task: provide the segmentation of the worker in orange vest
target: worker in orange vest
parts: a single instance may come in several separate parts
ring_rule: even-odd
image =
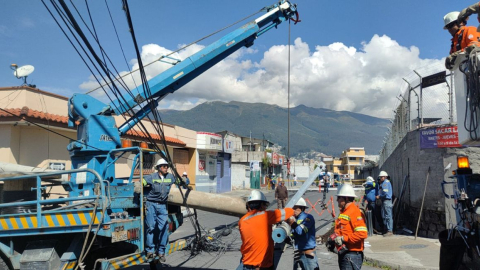
[[[354,269],[356,270],[361,269],[363,262],[364,239],[366,239],[368,234],[366,225],[359,208],[355,205],[354,201],[356,197],[353,187],[348,184],[343,184],[337,194],[337,203],[341,213],[335,223],[335,242],[338,252],[338,262],[340,270]]]
[[[460,12],[455,11],[449,13],[444,16],[444,28],[452,35],[451,44],[450,55],[446,58],[445,65],[447,69],[452,69],[455,63],[457,56],[462,52],[464,52],[467,47],[480,45],[480,35],[475,27],[471,26],[466,26],[466,20],[459,21],[457,20]]]
[[[476,2],[478,3],[475,3],[462,10],[458,15],[457,20],[459,22],[467,21],[470,15],[475,14],[479,14],[480,12],[480,2]],[[480,17],[477,16],[477,20],[479,21],[480,24]],[[477,29],[477,31],[480,30],[480,25]]]
[[[250,195],[247,202],[247,214],[242,217],[239,222],[239,226],[242,242],[241,249],[243,266],[236,269],[252,269],[254,270],[273,269],[273,262],[274,244],[271,236],[272,232],[272,225],[290,218],[294,213],[293,208],[287,208],[267,211],[269,204],[264,194],[257,190],[253,190]]]

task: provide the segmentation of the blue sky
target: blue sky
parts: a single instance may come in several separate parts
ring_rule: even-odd
[[[292,42],[297,41],[292,52],[292,73],[297,74],[297,85],[294,79],[292,105],[304,104],[308,106],[354,111],[374,115],[382,115],[384,107],[370,107],[369,102],[349,97],[351,92],[364,90],[386,103],[395,100],[395,88],[388,80],[400,81],[401,76],[417,66],[436,63],[446,56],[450,47],[450,35],[443,28],[443,16],[450,11],[461,10],[475,1],[428,1],[424,0],[380,1],[296,1],[302,22],[291,27]],[[35,71],[27,80],[41,89],[68,96],[75,92],[85,92],[88,88],[89,72],[40,1],[3,1],[0,13],[0,86],[15,86],[22,83],[11,74],[10,63],[35,65]],[[216,72],[208,72],[197,82],[167,99],[161,107],[187,109],[199,103],[210,100],[261,102],[285,105],[285,94],[274,93],[274,88],[283,93],[284,69],[275,71],[275,65],[283,65],[287,60],[285,56],[287,40],[288,26],[283,24],[258,39],[251,48],[222,63]],[[129,1],[139,46],[157,44],[148,51],[154,54],[164,49],[175,50],[181,44],[189,43],[275,2],[274,1],[256,0],[228,1],[212,0],[196,1],[179,0],[175,1]],[[123,71],[129,70],[123,59],[106,12],[104,1],[89,1],[92,14],[103,45],[118,68]],[[108,1],[129,62],[136,57],[127,31],[125,18],[119,0]],[[341,75],[350,76],[363,72],[357,89],[346,83]],[[357,65],[366,61],[377,67],[385,62],[389,62],[389,67],[364,69]],[[346,89],[344,97],[328,99],[339,87]],[[197,50],[222,36],[218,35],[198,44]],[[301,78],[303,73],[313,72],[323,79]],[[269,82],[264,94],[260,93],[263,88],[255,89],[252,85]],[[85,1],[74,1],[83,12]],[[477,26],[477,18],[471,18],[469,25]],[[219,70],[229,74],[224,78],[220,78]],[[387,47],[396,50],[375,53]],[[320,96],[312,102],[312,95],[321,92]],[[321,65],[306,65],[320,60]],[[371,82],[379,78],[382,83],[377,84]],[[301,80],[311,82],[303,85]],[[368,83],[364,81],[365,76],[369,78]],[[338,55],[339,51],[347,53]]]

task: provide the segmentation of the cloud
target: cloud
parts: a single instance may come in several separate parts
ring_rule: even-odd
[[[350,47],[338,42],[325,46],[316,45],[312,51],[308,44],[297,38],[291,48],[291,70],[290,95],[291,107],[302,104],[312,107],[351,111],[384,118],[392,116],[392,109],[398,101],[396,97],[404,90],[405,85],[402,78],[416,68],[429,65],[438,65],[443,61],[435,59],[421,59],[419,50],[416,46],[404,47],[386,35],[375,35],[368,41],[363,42],[360,48]],[[261,102],[287,107],[287,63],[288,47],[284,45],[276,45],[268,49],[258,62],[249,59],[250,55],[259,53],[254,48],[242,49],[220,62],[173,94],[167,96],[160,106],[162,108],[188,109],[204,101],[220,100],[225,101]],[[172,51],[155,44],[149,44],[142,47],[142,63],[149,63]],[[146,68],[148,80],[172,66],[158,61]],[[170,56],[182,60],[200,50],[204,47],[196,44],[186,49]],[[140,83],[138,72],[125,77],[126,84],[133,88]],[[87,90],[86,85],[97,84],[90,80],[80,86]],[[137,60],[131,60],[132,69],[138,68]]]

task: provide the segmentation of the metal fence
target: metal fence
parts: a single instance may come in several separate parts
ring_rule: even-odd
[[[393,116],[390,120],[391,124],[388,128],[384,138],[379,160],[380,167],[392,153],[407,134],[410,131],[425,127],[450,124],[456,124],[457,120],[453,88],[454,83],[452,74],[448,70],[446,71],[442,63],[437,63],[413,70],[409,75],[403,78],[403,82],[399,82],[401,88],[397,103],[394,107]],[[446,79],[441,83],[430,86],[428,85],[443,77]]]

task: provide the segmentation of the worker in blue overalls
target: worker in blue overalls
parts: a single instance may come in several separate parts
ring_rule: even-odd
[[[393,221],[392,210],[393,206],[392,199],[393,192],[392,190],[392,186],[389,180],[387,179],[388,175],[385,171],[381,171],[379,175],[380,179],[380,187],[378,195],[375,199],[380,199],[382,202],[382,214],[383,222],[388,231],[383,236],[393,236]]]
[[[362,206],[365,206],[365,202],[367,202],[367,209],[371,211],[372,223],[372,225],[375,229],[375,208],[377,192],[376,185],[373,178],[374,177],[368,176],[365,183],[363,184],[365,188],[365,193],[363,197],[362,204]]]
[[[147,259],[153,259],[157,255],[160,262],[165,262],[165,250],[168,239],[168,221],[167,200],[172,184],[175,184],[174,176],[168,172],[169,165],[165,159],[160,159],[156,164],[155,168],[159,171],[143,177],[143,186],[145,187],[146,201],[146,215],[145,219],[146,227],[146,253]],[[158,238],[154,237],[158,234]]]
[[[294,256],[294,265],[293,269],[315,270],[319,270],[318,259],[316,255],[316,243],[315,234],[316,230],[315,225],[315,221],[312,215],[305,213],[305,209],[308,208],[304,199],[301,197],[293,207],[294,215],[286,221],[291,225],[295,251]]]

